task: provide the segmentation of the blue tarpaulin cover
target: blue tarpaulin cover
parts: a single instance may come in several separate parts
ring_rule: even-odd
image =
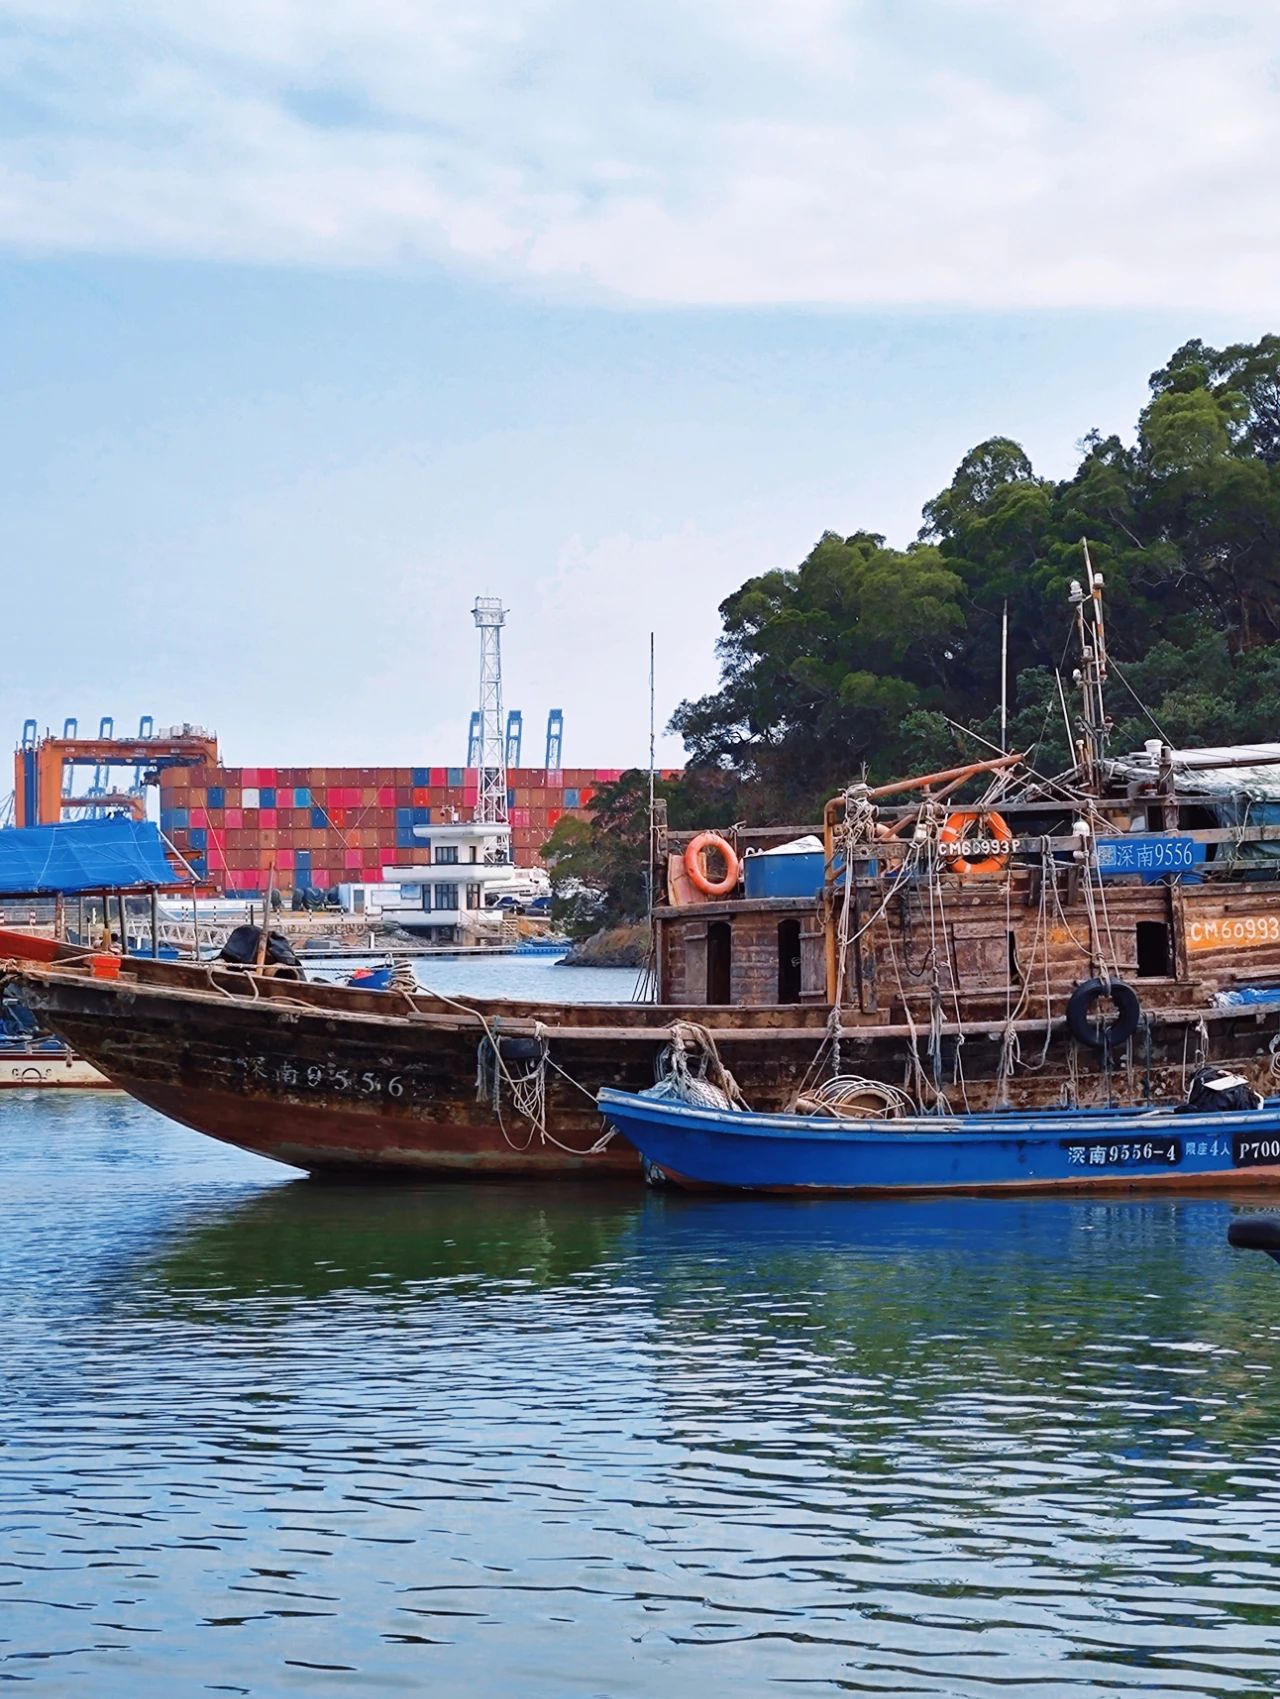
[[[187,881],[175,874],[166,858],[160,831],[154,823],[121,816],[108,817],[37,827],[0,830],[0,895],[74,894],[79,892],[174,886]]]

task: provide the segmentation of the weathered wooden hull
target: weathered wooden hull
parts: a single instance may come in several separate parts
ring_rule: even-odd
[[[117,978],[99,978],[75,963],[51,963],[21,970],[16,985],[40,1020],[139,1100],[212,1137],[314,1172],[400,1173],[433,1178],[584,1175],[640,1177],[638,1157],[619,1137],[604,1144],[594,1095],[603,1086],[638,1092],[653,1082],[656,1061],[678,1019],[698,1019],[709,1028],[751,1106],[762,1111],[783,1111],[814,1070],[825,1035],[826,1010],[701,1010],[638,1006],[533,1005],[354,991],[180,965],[130,962]],[[1136,1043],[1109,1073],[1056,1022],[1042,1068],[1013,1073],[1007,1095],[1019,1106],[1052,1105],[1065,1093],[1080,1104],[1179,1098],[1198,1059],[1232,1065],[1266,1091],[1276,1011],[1161,1010],[1138,1054]],[[505,1085],[495,1099],[491,1080],[477,1092],[478,1053],[489,1035],[528,1036],[546,1037],[545,1116],[521,1114]],[[955,1108],[986,1109],[996,1103],[1002,1044],[1000,1028],[971,1026],[958,1053],[954,1034],[944,1038],[947,1092]],[[902,1028],[864,1026],[841,1035],[841,1067],[895,1084],[908,1083],[910,1040]]]

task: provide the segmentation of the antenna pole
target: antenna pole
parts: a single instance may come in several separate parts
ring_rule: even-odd
[[[1074,677],[1081,693],[1082,707],[1080,757],[1087,784],[1097,781],[1099,764],[1106,759],[1109,728],[1105,704],[1107,665],[1105,623],[1103,613],[1103,577],[1092,566],[1087,539],[1081,539],[1086,583],[1071,582],[1070,601],[1075,609],[1081,660]]]
[[[655,649],[655,634],[651,630],[649,646],[649,756],[648,789],[649,841],[648,872],[648,904],[651,912],[655,898],[656,838],[655,807],[656,728]]]
[[[1000,747],[1003,752],[1007,752],[1008,744],[1007,732],[1008,718],[1008,603],[1006,599],[1003,606],[1002,619],[1001,663],[1000,739]]]

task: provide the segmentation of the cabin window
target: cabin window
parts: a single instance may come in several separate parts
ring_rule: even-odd
[[[453,884],[436,883],[433,890],[433,909],[440,911],[456,911],[458,906],[458,887]]]
[[[732,932],[730,922],[721,920],[710,923],[707,932],[707,977],[706,1002],[712,1005],[728,1005],[732,1000],[731,991],[732,969]]]
[[[1137,973],[1139,977],[1168,977],[1171,973],[1171,955],[1169,927],[1166,923],[1155,921],[1142,921],[1137,923],[1136,932]]]
[[[778,965],[777,988],[777,1001],[782,1004],[795,1003],[800,1000],[801,986],[801,965],[800,922],[798,918],[789,918],[780,922],[777,929]]]
[[[435,851],[434,860],[436,865],[457,865],[459,858],[457,845],[438,845]]]

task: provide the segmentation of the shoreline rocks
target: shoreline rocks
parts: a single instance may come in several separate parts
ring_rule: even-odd
[[[558,965],[574,967],[642,967],[648,959],[651,935],[649,924],[643,923],[607,929],[575,943],[569,952]]]

